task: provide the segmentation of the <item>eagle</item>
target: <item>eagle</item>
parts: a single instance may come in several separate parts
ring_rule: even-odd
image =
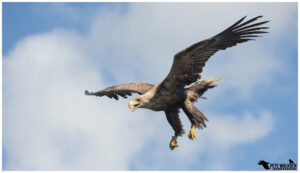
[[[191,128],[188,134],[189,139],[194,140],[196,136],[195,131],[196,128],[201,129],[206,128],[207,117],[192,104],[200,98],[204,98],[203,95],[208,89],[214,88],[221,77],[212,79],[198,80],[201,78],[200,74],[209,58],[213,56],[217,51],[225,49],[247,41],[253,40],[266,32],[270,28],[262,25],[270,21],[256,21],[263,16],[258,16],[249,20],[245,21],[246,15],[231,26],[220,33],[208,39],[198,42],[175,54],[170,72],[162,82],[158,84],[142,83],[144,82],[134,83],[129,83],[112,86],[96,92],[85,91],[85,95],[92,95],[101,97],[104,96],[117,100],[121,97],[126,98],[134,93],[140,94],[128,103],[129,108],[133,111],[139,108],[149,109],[153,111],[165,111],[166,118],[174,131],[174,136],[172,136],[169,146],[171,150],[179,146],[177,138],[185,133],[183,126],[179,118],[179,110],[182,109],[191,123]]]

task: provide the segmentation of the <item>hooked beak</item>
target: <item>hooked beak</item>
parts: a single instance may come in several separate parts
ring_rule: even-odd
[[[138,102],[134,100],[133,100],[129,102],[128,105],[129,107],[132,111],[133,112],[142,105]],[[132,107],[133,105],[133,109]]]

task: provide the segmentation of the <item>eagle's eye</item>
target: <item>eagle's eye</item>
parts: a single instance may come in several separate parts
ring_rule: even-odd
[[[136,101],[139,102],[140,102],[140,98],[137,98]]]

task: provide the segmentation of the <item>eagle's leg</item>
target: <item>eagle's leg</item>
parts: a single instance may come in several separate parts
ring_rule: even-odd
[[[203,113],[198,110],[189,100],[186,100],[182,106],[182,110],[184,111],[191,123],[191,128],[188,134],[189,139],[194,140],[196,136],[195,132],[195,128],[201,128],[206,127],[205,121],[207,121],[207,119],[203,114]]]
[[[196,125],[192,124],[191,129],[188,134],[189,139],[191,139],[191,140],[195,139],[196,136],[195,131],[195,126]]]
[[[184,130],[183,130],[181,122],[179,118],[179,111],[177,110],[167,110],[166,112],[165,110],[166,116],[166,117],[171,126],[175,132],[175,133],[170,142],[169,146],[172,151],[175,147],[179,147],[179,143],[177,141],[178,136],[182,136],[180,135],[184,134]]]

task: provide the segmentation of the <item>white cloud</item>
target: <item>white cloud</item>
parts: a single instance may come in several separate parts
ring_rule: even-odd
[[[282,73],[287,70],[288,64],[280,59],[278,56],[264,50],[264,46],[259,43],[252,42],[247,45],[239,47],[239,49],[232,51],[228,50],[230,53],[216,55],[216,59],[215,63],[211,62],[208,63],[205,75],[210,76],[214,76],[213,74],[224,77],[220,84],[221,88],[218,92],[222,92],[230,90],[234,92],[239,99],[251,99],[257,88],[260,88],[266,86],[270,86],[275,79],[274,75]],[[249,49],[253,50],[255,51],[249,51]]]
[[[199,155],[205,153],[211,158],[217,150],[224,155],[212,165],[208,165],[207,169],[228,169],[219,160],[227,160],[229,168],[231,159],[228,153],[233,146],[254,142],[269,134],[274,124],[271,113],[267,111],[261,112],[259,117],[254,116],[251,112],[242,115],[240,119],[233,115],[226,116],[213,113],[209,116],[208,128],[198,134],[199,140],[192,142],[184,138],[180,138],[181,148],[171,153],[168,148],[168,143],[173,133],[162,112],[158,113],[142,110],[131,113],[127,107],[128,100],[115,101],[104,98],[87,97],[82,93],[86,89],[96,90],[106,87],[110,81],[104,79],[109,74],[118,83],[131,82],[143,80],[155,83],[160,82],[168,72],[172,62],[172,56],[178,51],[195,42],[213,35],[224,29],[246,13],[252,17],[264,13],[267,19],[272,19],[272,31],[279,37],[290,21],[283,20],[293,14],[294,7],[290,5],[252,5],[242,4],[234,6],[226,4],[217,5],[209,4],[147,4],[131,4],[127,15],[121,14],[118,6],[113,11],[101,9],[91,26],[90,33],[86,35],[82,35],[68,31],[59,30],[29,37],[20,42],[3,60],[3,139],[5,150],[10,156],[7,161],[6,169],[11,170],[111,170],[127,170],[132,162],[136,165],[141,165],[140,169],[147,165],[142,161],[132,161],[134,157],[150,142],[158,141],[158,147],[151,151],[151,157],[156,159],[153,168],[162,169],[174,163],[186,163],[186,168],[196,162]],[[242,95],[249,98],[255,87],[271,82],[274,76],[274,71],[280,69],[279,64],[285,64],[265,49],[262,42],[255,42],[256,46],[247,45],[234,48],[222,59],[214,56],[214,63],[208,64],[205,71],[212,76],[223,76],[228,77],[228,83],[224,82],[224,86],[215,97],[219,97],[230,88],[236,89],[237,95]],[[278,16],[274,13],[280,9],[284,11],[284,16]],[[255,70],[242,64],[253,64]],[[222,62],[222,70],[209,71],[209,69],[219,69]],[[177,164],[178,169],[183,169],[182,164]],[[233,70],[232,63],[237,68]],[[160,164],[163,160],[165,165]]]
[[[257,138],[261,138],[268,134],[272,130],[273,126],[273,120],[270,112],[266,111],[262,111],[259,117],[255,117],[252,113],[248,112],[241,116],[241,118],[237,118],[237,116],[231,115],[225,115],[214,116],[211,118],[210,129],[207,130],[207,132],[211,137],[213,142],[222,143],[222,146],[239,144],[240,143],[245,143],[254,142]]]
[[[231,163],[233,159],[231,153],[234,149],[234,147],[252,144],[268,135],[273,129],[275,123],[271,114],[269,111],[264,110],[254,115],[254,113],[247,112],[241,115],[212,115],[210,119],[210,123],[208,128],[206,132],[203,132],[203,137],[201,136],[199,141],[206,141],[206,146],[205,144],[204,149],[209,147],[213,148],[207,153],[212,161],[205,169],[224,170],[231,170]]]
[[[142,118],[143,114],[131,114],[125,101],[116,102],[103,98],[86,97],[83,92],[87,88],[103,88],[101,78],[92,62],[87,59],[79,47],[81,38],[76,35],[70,36],[66,33],[54,33],[47,34],[30,37],[20,43],[15,50],[3,60],[4,68],[4,120],[4,144],[8,152],[16,159],[17,163],[8,161],[7,169],[90,169],[128,169],[128,163],[130,154],[139,150],[147,136],[147,129],[141,130],[146,119]],[[134,140],[137,135],[139,140]]]
[[[167,170],[171,169],[178,170],[188,170],[191,166],[196,164],[204,170],[230,170],[231,168],[232,157],[230,153],[238,146],[248,145],[267,136],[272,130],[275,123],[270,112],[265,110],[259,112],[255,115],[249,112],[233,115],[223,114],[205,113],[209,118],[208,126],[205,130],[196,130],[196,140],[190,141],[185,134],[182,138],[179,138],[180,147],[172,152],[167,149],[171,131],[167,128],[159,128],[161,135],[154,139],[157,143],[161,143],[165,145],[156,145],[148,159],[154,161],[153,165],[147,165],[148,162],[142,160],[138,160],[134,163],[140,169],[146,168],[152,170]],[[189,124],[188,120],[182,112],[182,118],[186,130],[188,130]],[[162,121],[162,118],[154,120],[155,125]]]

